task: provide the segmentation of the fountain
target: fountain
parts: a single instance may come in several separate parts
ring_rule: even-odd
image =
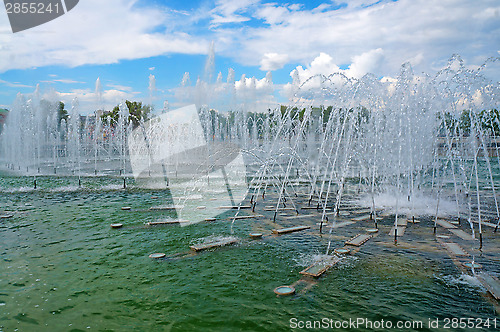
[[[356,178],[359,203],[371,208],[375,222],[378,204],[394,212],[396,229],[401,213],[414,217],[422,213],[436,216],[454,214],[461,220],[466,220],[474,233],[473,220],[477,218],[480,236],[483,217],[500,220],[494,177],[499,161],[497,141],[500,130],[498,107],[498,84],[488,81],[482,74],[483,67],[475,70],[466,69],[459,56],[452,57],[447,67],[433,76],[413,74],[410,64],[403,65],[399,76],[393,80],[382,81],[369,74],[357,80],[339,73],[313,76],[301,83],[297,71],[293,74],[291,106],[279,106],[269,97],[257,98],[256,94],[272,96],[273,87],[271,74],[262,80],[259,92],[256,79],[244,76],[236,83],[231,68],[225,83],[220,72],[214,82],[214,51],[212,46],[205,67],[204,80],[198,79],[195,86],[190,86],[189,72],[185,74],[176,93],[179,102],[195,101],[205,137],[212,141],[222,141],[241,147],[247,168],[253,203],[271,187],[279,193],[274,219],[283,200],[294,208],[295,182],[308,186],[309,204],[314,200],[318,209],[322,209],[321,221],[326,223],[328,206],[338,213],[346,191]],[[95,90],[97,110],[94,115],[80,116],[79,101],[74,100],[68,113],[60,102],[41,99],[39,86],[31,96],[18,95],[3,130],[1,157],[6,168],[18,174],[34,176],[46,174],[87,176],[92,175],[124,176],[132,173],[127,143],[133,129],[128,108],[122,102],[114,119],[102,110],[102,86],[97,78]],[[419,210],[417,202],[431,196],[437,201],[433,212]],[[155,98],[156,78],[149,75],[149,104]],[[491,197],[480,194],[482,190],[490,190]],[[142,126],[144,120],[139,118],[134,127]],[[386,207],[384,199],[393,201]]]
[[[496,221],[500,219],[494,176],[499,160],[496,135],[500,135],[498,107],[498,85],[487,80],[482,74],[483,67],[476,70],[466,69],[459,56],[453,56],[446,67],[433,77],[413,74],[410,64],[403,65],[398,79],[382,81],[369,74],[358,80],[339,73],[313,76],[302,82],[295,70],[290,89],[293,93],[291,106],[273,106],[272,97],[257,98],[257,79],[244,76],[236,83],[233,70],[229,70],[226,83],[220,72],[214,82],[214,51],[213,44],[206,62],[204,80],[198,79],[194,87],[190,86],[189,72],[185,74],[176,95],[180,102],[195,101],[205,137],[241,146],[252,189],[252,203],[271,186],[279,192],[274,218],[283,199],[294,207],[294,182],[298,181],[309,186],[309,204],[317,196],[315,204],[322,212],[321,222],[325,222],[327,207],[331,206],[338,214],[346,189],[356,177],[360,203],[370,207],[376,224],[376,208],[384,197],[392,197],[396,234],[400,213],[409,214],[413,218],[420,213],[415,204],[423,196],[436,198],[434,216],[453,213],[459,220],[466,219],[474,237],[473,212],[477,215],[479,237],[486,209]],[[102,86],[97,78],[95,89],[97,111],[91,116],[80,116],[78,101],[74,100],[68,113],[62,103],[40,99],[39,86],[29,98],[18,94],[2,134],[2,160],[7,169],[24,175],[119,175],[131,174],[127,142],[132,130],[128,109],[122,102],[115,119],[102,111]],[[261,83],[263,95],[272,95],[272,79],[269,73]],[[149,104],[155,99],[156,81],[154,75],[149,76]],[[483,187],[490,188],[492,200],[480,194]],[[138,119],[133,127],[142,126],[143,119]],[[455,208],[450,207],[449,201],[455,201]]]
[[[392,296],[388,305],[403,311],[402,301],[413,305],[402,312],[412,319],[422,319],[415,312],[428,312],[437,318],[443,309],[463,316],[478,308],[481,318],[489,317],[491,308],[483,303],[499,298],[498,259],[500,245],[496,231],[500,222],[498,195],[500,172],[500,88],[484,72],[497,58],[476,69],[467,68],[458,56],[453,56],[446,67],[434,75],[415,74],[409,64],[404,64],[397,78],[380,79],[370,74],[358,79],[339,73],[302,78],[296,70],[287,86],[289,102],[278,105],[271,73],[261,80],[244,76],[237,80],[233,69],[215,74],[213,47],[205,65],[206,74],[196,79],[186,72],[170,100],[148,117],[144,115],[159,98],[154,74],[149,76],[149,107],[126,100],[110,111],[103,108],[101,80],[96,79],[94,110],[84,110],[77,99],[65,105],[36,88],[32,95],[17,95],[0,136],[0,232],[6,236],[0,247],[6,265],[17,267],[6,275],[0,305],[8,308],[6,317],[24,307],[34,317],[39,290],[48,285],[39,304],[45,312],[63,307],[57,319],[71,325],[75,312],[91,317],[99,310],[88,306],[88,293],[106,303],[111,298],[120,299],[100,309],[108,317],[127,311],[138,326],[148,319],[156,322],[158,314],[165,315],[165,304],[158,302],[158,290],[197,308],[201,306],[190,294],[203,295],[210,304],[237,298],[257,318],[266,305],[271,313],[290,305],[296,313],[306,308],[319,312],[329,300],[338,308],[350,300],[353,304],[347,316],[367,314],[372,318],[381,317],[380,307],[369,305],[360,294],[370,289],[384,289],[384,294],[370,293],[381,302]],[[256,288],[297,297],[294,301],[258,296],[259,307],[250,301]],[[491,294],[481,298],[463,289],[463,280],[483,286]],[[305,301],[299,297],[311,288],[319,301]],[[13,303],[20,291],[24,298],[34,299],[28,305]],[[123,282],[125,291],[116,289],[119,278]],[[34,281],[47,275],[43,286]],[[326,277],[328,282],[311,287]],[[23,246],[10,241],[21,238]],[[455,278],[457,270],[467,277]],[[68,306],[69,299],[81,306]],[[137,277],[129,271],[143,271]],[[199,259],[179,261],[199,255]],[[6,320],[7,328],[16,325]]]

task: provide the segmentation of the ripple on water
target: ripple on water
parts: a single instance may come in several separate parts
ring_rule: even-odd
[[[22,313],[19,314],[13,317],[13,318],[21,322],[27,323],[35,325],[40,325],[38,321],[34,319],[29,317],[28,314]]]

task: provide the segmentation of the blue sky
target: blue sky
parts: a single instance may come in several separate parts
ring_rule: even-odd
[[[403,63],[410,61],[415,72],[433,73],[442,68],[453,53],[459,53],[468,67],[475,68],[491,57],[500,57],[500,3],[496,0],[451,0],[443,1],[409,0],[283,1],[237,0],[204,0],[200,1],[168,0],[82,0],[74,9],[58,19],[32,29],[12,34],[5,9],[0,11],[0,106],[9,107],[18,92],[29,95],[39,83],[42,93],[70,103],[77,96],[83,114],[95,108],[95,82],[99,76],[103,89],[103,102],[106,109],[125,99],[149,101],[149,75],[156,77],[155,106],[160,108],[164,100],[176,106],[175,92],[185,72],[189,72],[192,86],[202,73],[211,42],[215,45],[215,76],[220,71],[226,81],[229,68],[234,69],[236,82],[245,73],[247,79],[254,77],[258,87],[271,86],[277,101],[286,102],[285,87],[292,81],[291,72],[296,69],[302,80],[313,74],[343,71],[347,76],[358,77],[370,72],[379,77],[396,77]],[[490,71],[489,77],[498,84],[500,73],[497,62]],[[272,76],[272,84],[263,78]],[[236,88],[247,86],[237,82]]]

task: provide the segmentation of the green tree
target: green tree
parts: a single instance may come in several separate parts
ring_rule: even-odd
[[[57,112],[58,118],[58,130],[60,130],[60,125],[61,127],[62,120],[68,121],[69,117],[68,111],[65,108],[65,104],[61,101],[59,101],[58,106]]]
[[[112,111],[104,111],[102,115],[101,116],[101,123],[103,123],[105,125],[110,125],[114,128],[118,122],[119,114],[119,106],[115,106]]]
[[[127,107],[129,111],[129,121],[131,121],[134,129],[139,126],[140,123],[148,120],[149,119],[149,115],[151,111],[151,107],[149,106],[143,105],[142,102],[131,102],[127,100],[126,103]]]
[[[125,102],[129,112],[129,116],[126,123],[132,123],[134,129],[139,126],[140,123],[149,120],[149,116],[151,111],[151,106],[144,105],[140,102],[133,101],[133,102],[126,100]],[[120,109],[118,104],[110,111],[104,111],[101,117],[101,122],[106,125],[111,125],[114,129],[118,122]]]

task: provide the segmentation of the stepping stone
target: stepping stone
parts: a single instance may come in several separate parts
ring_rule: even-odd
[[[295,219],[311,217],[316,217],[317,215],[312,214],[306,214],[308,215],[303,215],[289,216],[283,218],[285,219]]]
[[[491,276],[485,272],[481,272],[476,274],[477,279],[481,282],[481,283],[496,300],[500,300],[500,283],[497,277]]]
[[[336,248],[338,249],[334,249],[334,252],[339,255],[346,255],[350,253],[350,249],[346,248]]]
[[[278,211],[295,211],[295,209],[291,207],[281,207],[283,208],[278,208],[277,212]],[[267,211],[276,211],[276,207],[272,207],[274,208],[265,208],[262,210]]]
[[[443,245],[448,251],[455,255],[460,256],[469,256],[469,254],[462,249],[458,244],[454,243],[445,242]]]
[[[397,230],[397,236],[399,237],[404,235],[406,227],[398,225]],[[394,236],[395,235],[395,231],[396,227],[392,227],[389,233],[390,236]]]
[[[150,207],[149,210],[154,211],[172,210],[176,210],[177,209],[173,206],[153,206],[155,207]]]
[[[451,237],[447,235],[436,235],[437,238],[442,239],[448,239]]]
[[[345,242],[346,245],[360,246],[367,242],[371,237],[372,239],[372,235],[364,234],[359,234],[357,235]]]
[[[330,256],[330,257],[318,261],[314,263],[302,271],[301,270],[300,274],[313,277],[316,278],[320,276],[336,264],[342,260],[339,257],[335,256]]]
[[[309,227],[311,226],[297,226],[293,227],[280,229],[274,229],[271,231],[275,234],[283,234],[300,231],[311,228]]]
[[[188,223],[190,221],[184,220],[169,220],[165,221],[161,221],[149,222],[145,224],[148,226],[153,226],[164,225],[168,225],[184,223]]]
[[[438,219],[436,222],[436,224],[441,226],[447,229],[452,229],[457,228],[457,227],[448,222],[444,220]]]
[[[475,240],[472,236],[472,235],[467,233],[464,231],[460,229],[449,229],[449,231],[453,233],[457,236],[465,240],[471,240],[469,241]]]
[[[213,248],[220,247],[227,245],[230,245],[235,243],[239,241],[236,239],[225,239],[227,240],[223,240],[195,245],[190,246],[191,249],[197,252]]]
[[[353,210],[352,212],[356,214],[361,214],[370,213],[371,211],[371,209],[362,209],[358,210]]]
[[[498,224],[489,222],[481,221],[481,225],[484,225],[492,228],[496,228],[498,226],[496,225]],[[474,223],[479,224],[479,222],[477,221],[471,221]]]
[[[249,236],[253,239],[257,239],[262,238],[263,234],[261,233],[253,232],[255,233],[250,233]]]
[[[356,224],[355,223],[354,221],[346,221],[342,222],[333,224],[332,228],[339,228],[347,226],[352,224]]]
[[[235,216],[228,218],[231,219],[235,220],[248,219],[262,217],[264,216],[262,215],[249,215],[247,216]]]
[[[467,261],[469,262],[465,262],[461,264],[467,268],[472,269],[482,269],[482,265],[471,261]]]
[[[398,219],[397,223],[399,228],[399,226],[407,226],[407,220],[405,219]]]
[[[152,253],[154,254],[150,254],[149,257],[155,259],[160,259],[165,257],[167,255],[164,253]]]
[[[308,210],[318,210],[323,211],[323,207],[320,206],[318,209],[316,206],[308,206],[306,207],[301,207],[301,209]],[[327,208],[324,210],[328,211],[331,211],[331,208]]]
[[[370,219],[370,215],[363,215],[363,216],[352,218],[350,219],[353,221],[361,221],[368,220]]]
[[[252,207],[248,205],[243,205],[241,206],[223,206],[217,207],[220,209],[249,209]]]
[[[295,292],[295,288],[291,286],[280,286],[274,289],[275,294],[283,296],[293,295]]]

